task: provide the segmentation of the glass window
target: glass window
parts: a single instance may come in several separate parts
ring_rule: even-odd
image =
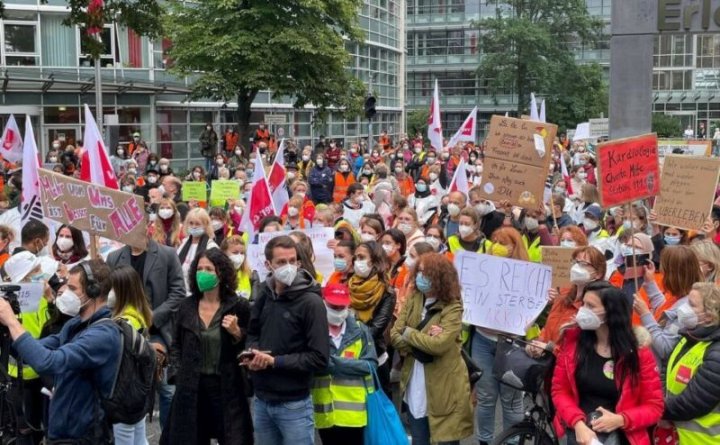
[[[103,45],[103,48],[100,56],[101,66],[114,66],[115,63],[119,61],[118,55],[119,51],[116,47],[116,38],[113,25],[106,25],[99,34]],[[79,29],[80,37],[80,65],[85,67],[90,66],[94,66],[94,61],[89,55],[87,42],[89,38],[96,38],[93,36],[88,36],[85,28]]]
[[[3,50],[6,64],[11,65],[34,66],[39,64],[39,52],[37,48],[37,25],[33,22],[4,22],[4,45]]]

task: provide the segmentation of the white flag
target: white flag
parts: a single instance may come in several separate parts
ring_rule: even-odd
[[[114,170],[110,161],[103,141],[95,120],[87,104],[85,104],[85,120],[84,143],[85,152],[82,156],[81,167],[81,180],[118,190],[119,186]]]
[[[23,154],[22,171],[22,181],[23,185],[22,190],[21,223],[24,224],[33,219],[40,221],[44,218],[40,199],[39,180],[38,171],[39,165],[37,148],[32,128],[32,125],[30,116],[26,116],[24,143],[22,150]]]
[[[442,128],[440,108],[438,83],[437,78],[435,81],[433,97],[431,102],[430,111],[430,115],[428,121],[428,138],[433,149],[439,152],[443,147],[443,143]]]
[[[23,140],[20,135],[20,131],[13,114],[11,114],[2,135],[2,142],[0,152],[5,160],[12,163],[16,163],[23,159]]]
[[[453,147],[459,142],[465,141],[466,142],[476,142],[477,116],[477,107],[475,107],[470,113],[460,128],[450,140],[448,144],[449,147]]]
[[[469,191],[469,185],[467,175],[465,159],[461,159],[460,163],[456,169],[453,177],[449,187],[449,192],[457,191],[461,192],[467,196]]]
[[[284,158],[285,140],[282,139],[269,174],[268,181],[272,196],[276,214],[280,215],[282,210],[289,200],[289,196],[286,184],[286,169],[284,165]]]
[[[535,121],[540,121],[540,118],[538,112],[538,107],[536,99],[534,93],[531,93],[530,115],[530,120]]]
[[[539,117],[540,122],[546,123],[546,113],[545,100],[543,99],[541,103],[541,107]]]

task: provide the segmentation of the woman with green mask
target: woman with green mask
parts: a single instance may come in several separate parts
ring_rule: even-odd
[[[189,280],[191,295],[183,301],[178,309],[173,344],[170,350],[170,367],[167,378],[177,386],[167,425],[162,432],[161,444],[189,443],[209,444],[212,438],[223,444],[239,444],[252,443],[252,422],[246,393],[247,381],[242,368],[238,366],[236,356],[243,351],[250,312],[248,300],[236,297],[237,275],[232,261],[220,249],[212,248],[200,254],[193,262],[190,269]]]

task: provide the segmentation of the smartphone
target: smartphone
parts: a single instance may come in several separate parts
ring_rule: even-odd
[[[237,357],[239,361],[249,361],[253,360],[255,356],[255,352],[249,350],[241,352]]]

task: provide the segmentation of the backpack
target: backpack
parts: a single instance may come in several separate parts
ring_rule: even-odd
[[[121,354],[109,396],[105,397],[101,395],[100,399],[107,421],[113,423],[135,424],[152,411],[154,403],[154,394],[156,379],[156,354],[154,349],[143,335],[135,329],[123,318],[112,319],[106,318],[97,321],[92,324],[103,323],[111,323],[117,327],[121,336]]]

